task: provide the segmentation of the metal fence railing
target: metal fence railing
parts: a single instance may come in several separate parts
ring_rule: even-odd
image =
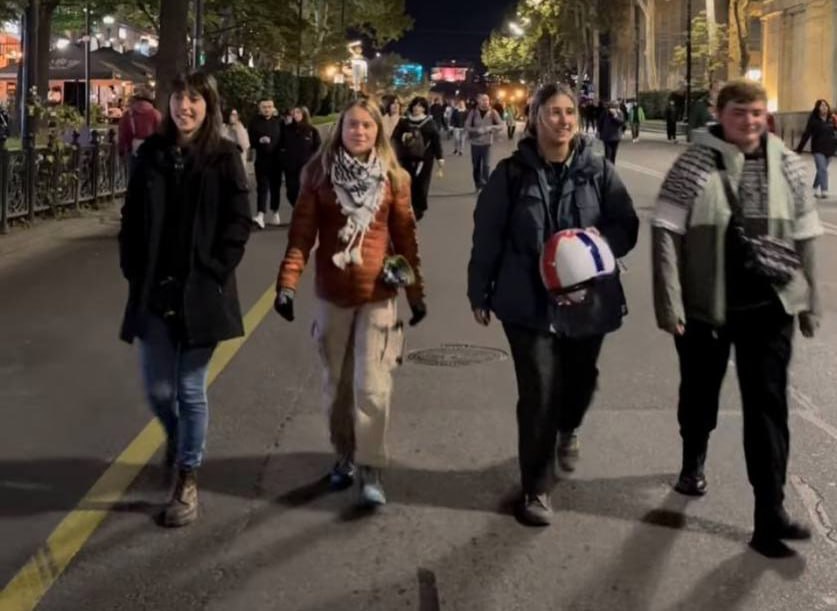
[[[83,204],[111,203],[125,192],[127,185],[127,166],[118,154],[115,131],[111,129],[103,133],[93,129],[88,143],[80,144],[80,132],[73,132],[71,141],[66,143],[51,134],[46,145],[32,146],[31,142],[26,142],[22,149],[8,149],[5,136],[0,135],[0,233],[6,233],[10,222],[19,219],[34,220],[37,213],[55,212],[60,208],[77,209]]]

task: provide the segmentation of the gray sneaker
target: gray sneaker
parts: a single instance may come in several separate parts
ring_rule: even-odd
[[[373,508],[386,504],[386,499],[381,480],[381,469],[365,466],[360,466],[359,469],[361,485],[360,498],[360,504],[365,507]]]
[[[570,433],[559,433],[557,449],[557,459],[559,467],[566,472],[571,472],[575,471],[577,463],[579,459],[580,452],[578,436],[575,432]]]
[[[521,502],[520,513],[521,520],[528,525],[535,526],[546,526],[551,524],[554,513],[551,504],[550,495],[546,493],[534,495],[524,495]]]

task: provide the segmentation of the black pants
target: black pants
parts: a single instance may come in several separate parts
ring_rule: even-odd
[[[669,141],[676,140],[676,122],[667,122],[666,126],[667,132],[667,138]]]
[[[743,409],[744,449],[748,475],[756,499],[756,521],[772,519],[782,511],[789,447],[787,388],[788,372],[792,349],[793,319],[778,302],[756,309],[730,313],[726,327],[716,329],[698,321],[687,321],[685,335],[675,339],[680,361],[681,380],[678,419],[684,446],[684,466],[688,467],[694,453],[705,452],[710,433],[716,427],[719,407],[719,394],[727,367],[731,346],[735,346],[736,365]]]
[[[489,176],[491,145],[476,145],[472,144],[471,148],[472,170],[473,178],[476,189],[480,189],[487,184]]]
[[[614,165],[616,162],[616,156],[619,145],[619,140],[610,142],[606,141],[604,143],[604,150],[605,158],[611,161]]]
[[[428,199],[430,184],[432,177],[434,164],[434,160],[432,158],[420,162],[410,161],[405,163],[404,166],[411,178],[411,203],[417,220],[421,220],[428,208]]]
[[[514,124],[510,124],[508,125],[507,126],[507,134],[509,141],[510,139],[511,141],[514,136],[516,129],[516,125]]]
[[[631,126],[632,137],[633,139],[637,139],[639,137],[640,133],[640,124],[638,123],[632,123]]]
[[[559,338],[553,335],[514,325],[505,324],[504,329],[510,345],[517,381],[519,397],[517,407],[519,463],[523,490],[527,494],[537,494],[551,491],[555,481],[554,464],[558,432],[570,433],[580,426],[593,397],[598,377],[597,362],[604,336],[579,339]]]
[[[280,202],[280,190],[282,182],[282,174],[280,168],[275,164],[258,165],[257,163],[255,170],[257,185],[257,211],[264,213],[267,211],[268,197],[269,195],[270,209],[274,212],[278,211]]]
[[[291,165],[286,165],[284,173],[285,175],[286,191],[289,203],[293,208],[299,195],[301,175],[303,166]]]

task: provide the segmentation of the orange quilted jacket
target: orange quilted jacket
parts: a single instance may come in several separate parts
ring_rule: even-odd
[[[295,289],[317,238],[320,242],[316,252],[316,292],[319,297],[341,307],[353,307],[394,297],[397,291],[381,282],[381,274],[385,257],[395,252],[406,257],[416,274],[416,283],[406,289],[408,299],[411,303],[422,299],[424,295],[417,241],[417,227],[410,201],[410,181],[405,172],[397,193],[388,185],[380,208],[363,241],[361,265],[347,265],[343,271],[333,263],[332,256],[345,248],[338,238],[338,233],[345,224],[346,218],[342,213],[330,181],[316,188],[306,175],[293,213],[287,250],[279,272],[277,291],[282,288]]]

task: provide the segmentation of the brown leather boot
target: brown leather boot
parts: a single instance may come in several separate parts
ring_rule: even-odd
[[[168,527],[181,527],[189,524],[197,519],[198,511],[198,497],[196,473],[194,470],[181,470],[177,474],[177,478],[171,499],[165,509],[163,517],[163,524]]]

